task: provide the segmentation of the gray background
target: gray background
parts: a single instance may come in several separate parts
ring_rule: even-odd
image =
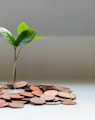
[[[60,36],[67,35],[95,35],[95,0],[0,0],[0,26],[4,26],[8,28],[11,31],[16,34],[16,28],[19,23],[23,21],[27,22],[29,25],[30,26],[35,28],[38,29],[38,33],[42,35],[62,35]]]
[[[52,80],[75,79],[94,79],[95,77],[95,0],[6,0],[0,0],[0,26],[5,27],[10,30],[13,34],[17,35],[17,29],[16,29],[19,23],[23,21],[26,22],[29,26],[34,28],[38,30],[38,34],[43,36],[43,40],[39,41],[34,41],[30,44],[24,47],[17,65],[18,72],[17,73],[18,79],[33,79],[37,80],[37,79],[41,80],[54,79]],[[12,73],[13,55],[13,50],[12,46],[7,43],[0,35],[0,79],[3,80],[10,80],[11,78]]]

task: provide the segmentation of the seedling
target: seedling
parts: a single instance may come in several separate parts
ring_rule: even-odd
[[[12,79],[13,87],[15,87],[14,84],[16,81],[16,71],[17,71],[16,67],[17,61],[19,57],[21,50],[23,46],[29,43],[33,40],[39,40],[43,37],[39,36],[37,36],[36,33],[37,33],[36,30],[29,28],[29,26],[24,22],[23,22],[20,24],[19,25],[17,29],[18,36],[16,37],[7,29],[3,27],[0,27],[0,32],[7,41],[13,46],[14,52],[14,57],[13,70]],[[17,50],[18,48],[18,52]]]

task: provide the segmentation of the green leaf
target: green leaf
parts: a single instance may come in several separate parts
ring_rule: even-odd
[[[11,32],[5,28],[1,27],[0,28],[0,32],[7,41],[14,46],[15,46],[15,39]]]
[[[28,25],[24,22],[23,22],[20,24],[19,25],[17,29],[18,35],[22,33],[24,31],[29,30],[29,29]]]
[[[38,36],[36,35],[33,40],[41,40],[42,38],[42,36]]]
[[[28,30],[24,31],[17,37],[16,42],[16,46],[22,46],[26,44],[27,44],[32,41],[36,34],[36,31],[34,30]]]

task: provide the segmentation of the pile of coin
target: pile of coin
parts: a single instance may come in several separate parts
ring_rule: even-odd
[[[74,100],[76,99],[76,95],[72,93],[72,90],[71,92],[70,88],[48,84],[29,84],[29,83],[25,81],[21,81],[19,82],[15,82],[14,87],[15,85],[15,89],[14,89],[12,84],[8,84],[5,86],[0,84],[0,108],[6,107],[15,108],[23,108],[25,104],[42,105],[46,104],[49,105],[60,105],[58,104],[67,105],[74,105],[77,103]]]

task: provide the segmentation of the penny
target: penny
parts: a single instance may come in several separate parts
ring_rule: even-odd
[[[6,106],[8,106],[9,103],[2,99],[0,99],[0,108],[2,108]]]
[[[55,102],[46,102],[47,105],[58,105],[62,103],[59,101]]]
[[[77,104],[77,103],[71,100],[65,100],[67,101],[63,101],[62,104],[67,105],[73,105]]]
[[[63,92],[58,92],[58,96],[66,98],[75,99],[76,98],[75,94]]]
[[[14,88],[21,88],[27,85],[29,83],[25,81],[21,81],[19,82],[15,82],[14,86],[16,87]]]
[[[59,86],[55,86],[55,89],[62,92],[69,92],[67,93],[71,92],[70,88],[63,87]]]
[[[7,93],[5,93],[1,95],[1,98],[8,100],[12,99],[11,98],[9,94]]]
[[[55,97],[53,101],[58,102],[56,101],[60,101],[60,98],[59,97]]]
[[[20,94],[27,97],[33,97],[34,95],[30,92],[21,92]]]
[[[13,99],[21,99],[25,97],[23,96],[22,96],[19,94],[12,94],[9,96]]]
[[[2,89],[1,92],[4,93],[8,93],[8,89]]]
[[[3,88],[1,84],[0,86],[0,89]]]
[[[43,93],[46,95],[50,95],[55,96],[59,93],[58,92],[57,90],[48,90]]]
[[[23,103],[15,102],[11,102],[10,104],[9,102],[9,107],[16,108],[23,108],[24,106],[24,104]]]
[[[55,96],[49,95],[42,95],[41,98],[47,100],[45,101],[50,101],[55,99]]]
[[[2,108],[8,106],[9,103],[7,102],[3,102],[5,103],[0,103],[0,108]]]
[[[39,90],[39,87],[36,85],[30,85],[30,89],[34,91],[35,90]]]
[[[4,99],[0,99],[0,103],[2,103],[6,101]]]
[[[40,88],[44,91],[49,90],[53,90],[54,88],[54,86],[53,85],[45,84],[46,85],[42,84],[38,86],[40,87],[38,88]]]
[[[35,98],[31,98],[30,101],[30,102],[34,104],[39,105],[45,104],[45,99],[43,99],[39,97],[33,97]]]
[[[43,93],[41,90],[36,90],[32,91],[32,94],[36,96],[40,96],[44,94]]]

